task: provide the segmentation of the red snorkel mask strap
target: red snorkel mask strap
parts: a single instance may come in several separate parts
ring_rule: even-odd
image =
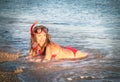
[[[30,30],[31,38],[34,34],[33,29],[37,23],[37,21],[35,22],[31,25]]]

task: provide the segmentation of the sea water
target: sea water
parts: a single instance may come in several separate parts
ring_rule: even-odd
[[[20,52],[22,56],[24,56],[28,55],[29,51],[30,43],[30,33],[29,31],[30,27],[35,20],[36,20],[40,21],[38,25],[43,25],[47,26],[52,37],[52,40],[57,43],[63,46],[71,46],[76,48],[81,51],[89,53],[89,57],[85,59],[77,61],[72,62],[70,61],[64,61],[61,63],[56,64],[52,64],[51,67],[57,66],[62,68],[66,67],[70,68],[61,71],[50,73],[52,74],[47,77],[51,82],[65,82],[66,80],[70,81],[79,82],[99,82],[103,81],[108,82],[108,81],[113,82],[119,82],[120,80],[120,36],[119,38],[120,32],[120,0],[51,0],[17,0],[1,0],[0,3],[0,50],[10,52]],[[26,77],[30,80],[23,78],[22,74],[20,77],[23,79],[24,82],[31,82],[34,80],[31,78],[32,79],[28,78],[33,76],[31,74],[31,76],[26,73]],[[45,79],[40,76],[39,77],[39,78],[44,79],[40,81],[45,81]],[[37,79],[36,76],[34,81],[38,82],[38,77]],[[39,75],[39,71],[38,74]]]

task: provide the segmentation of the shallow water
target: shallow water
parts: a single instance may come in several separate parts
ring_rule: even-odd
[[[70,1],[64,0],[51,0],[53,1],[47,0],[38,0],[34,1],[30,0],[23,0],[19,1],[13,0],[1,0],[0,3],[0,19],[1,17],[0,24],[0,50],[4,51],[13,52],[21,52],[22,56],[26,56],[28,54],[29,50],[29,46],[30,38],[29,29],[32,23],[36,20],[40,21],[40,25],[42,24],[48,27],[50,33],[52,37],[52,40],[59,44],[64,46],[68,46],[68,45],[76,48],[82,51],[89,53],[89,57],[85,59],[81,60],[71,61],[54,62],[44,63],[39,63],[37,64],[24,61],[24,58],[19,60],[16,64],[11,64],[16,67],[22,67],[27,71],[19,75],[23,82],[44,82],[42,81],[51,82],[64,82],[68,81],[81,82],[119,82],[120,80],[120,44],[120,36],[119,38],[120,32],[120,1],[118,0],[86,0],[82,1],[76,0],[68,0]],[[11,65],[7,64],[8,68],[12,66]]]

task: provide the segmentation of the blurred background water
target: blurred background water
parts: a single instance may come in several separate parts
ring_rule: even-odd
[[[0,0],[0,50],[4,51],[13,52],[21,52],[23,56],[24,55],[27,55],[29,51],[30,36],[29,29],[31,25],[35,20],[39,20],[39,25],[43,25],[47,26],[52,37],[52,40],[61,45],[66,46],[72,46],[82,51],[89,52],[87,53],[91,54],[89,58],[84,61],[77,63],[69,64],[70,63],[65,64],[65,63],[59,66],[71,66],[71,67],[75,66],[76,70],[79,67],[82,71],[86,71],[90,74],[96,76],[97,74],[100,78],[107,77],[108,79],[114,78],[118,80],[116,82],[120,81],[120,36],[119,38],[120,32],[120,0],[51,0],[18,0]],[[86,72],[84,73],[79,73],[85,75],[87,73]],[[114,79],[109,80],[114,82]],[[87,67],[83,69],[82,70],[83,67]],[[92,70],[94,69],[95,71]]]

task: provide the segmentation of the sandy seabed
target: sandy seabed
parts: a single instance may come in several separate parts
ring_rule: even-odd
[[[18,73],[19,72],[15,70],[13,71],[7,71],[6,68],[1,68],[0,66],[0,82],[22,82],[18,79],[17,75]],[[9,53],[0,51],[0,64],[8,62],[15,61],[18,57],[19,59],[19,54],[15,53]]]

